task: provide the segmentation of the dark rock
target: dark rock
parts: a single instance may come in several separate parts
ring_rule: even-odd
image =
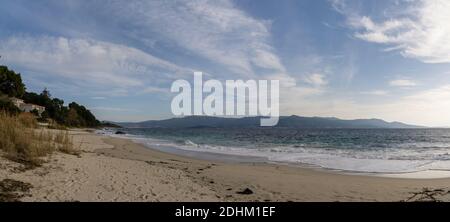
[[[245,195],[249,195],[254,193],[251,189],[247,188],[246,188],[242,191],[235,192],[238,194]]]
[[[127,133],[120,131],[116,131],[115,134],[122,135]]]

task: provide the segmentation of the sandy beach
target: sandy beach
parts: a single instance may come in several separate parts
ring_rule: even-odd
[[[232,163],[188,158],[151,149],[127,139],[109,137],[84,130],[71,130],[70,134],[73,138],[75,147],[81,148],[81,155],[75,156],[56,152],[47,158],[44,166],[24,171],[18,170],[19,164],[0,157],[0,181],[7,179],[24,182],[32,187],[21,195],[20,201],[449,201],[450,178],[434,179],[393,178],[363,175],[352,175],[318,169],[262,163]]]

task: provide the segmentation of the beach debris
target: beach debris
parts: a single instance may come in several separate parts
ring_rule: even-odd
[[[417,192],[411,192],[412,196],[403,201],[406,202],[440,202],[444,200],[439,199],[439,197],[443,197],[450,194],[450,190],[438,189],[423,188],[421,191]]]
[[[24,182],[11,179],[3,179],[0,183],[0,202],[19,202],[22,197],[29,195],[29,192],[32,187],[31,183],[26,183]]]
[[[70,203],[73,202],[71,203],[76,202],[80,202],[82,201],[71,199],[70,200],[66,200],[62,202]]]
[[[168,162],[160,161],[145,161],[147,164],[152,165],[157,165],[161,164],[165,165],[170,164]]]
[[[125,132],[121,131],[116,131],[115,134],[121,135],[126,134]]]
[[[198,168],[197,171],[198,171],[197,174],[198,174],[202,171],[213,168],[211,166],[207,166],[203,168]]]
[[[247,188],[244,189],[244,190],[236,192],[237,194],[246,195],[250,195],[254,193],[251,189]]]

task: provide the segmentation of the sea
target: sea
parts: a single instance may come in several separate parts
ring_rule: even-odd
[[[380,173],[406,173],[433,170],[450,172],[450,129],[433,129],[429,128],[417,129],[305,129],[283,128],[276,128],[139,128],[125,128],[119,130],[127,133],[123,135],[116,135],[114,129],[105,129],[101,133],[119,137],[126,137],[152,148],[167,152],[194,157],[231,161],[246,162],[259,161],[282,164],[294,164],[351,172]]]

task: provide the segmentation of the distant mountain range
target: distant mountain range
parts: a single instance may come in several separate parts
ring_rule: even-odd
[[[244,128],[259,127],[261,117],[228,118],[204,116],[188,116],[190,117],[174,118],[163,120],[152,120],[140,122],[117,122],[114,124],[129,128],[199,128],[203,127],[220,128]],[[355,128],[424,128],[421,126],[411,125],[399,122],[389,122],[379,119],[365,119],[345,120],[332,117],[303,117],[294,115],[292,116],[286,116],[280,117],[279,123],[275,127],[308,128],[348,128],[346,129]]]

